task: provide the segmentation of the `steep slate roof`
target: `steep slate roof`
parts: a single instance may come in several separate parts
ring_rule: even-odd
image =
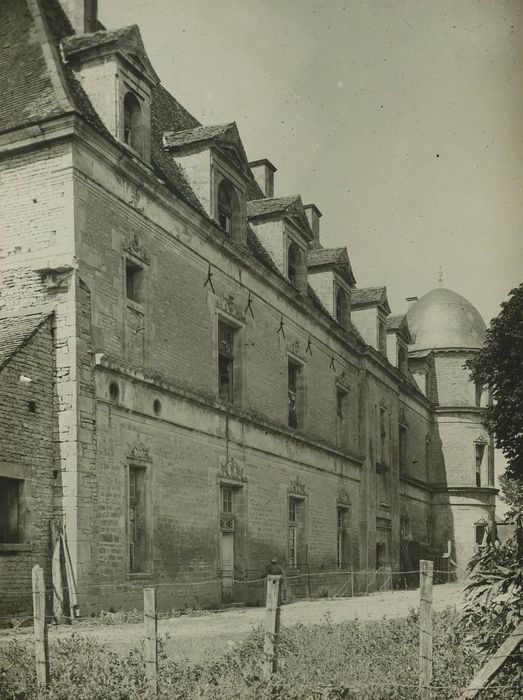
[[[80,35],[74,34],[64,40],[63,45],[64,51],[67,55],[71,55],[75,53],[83,50],[112,44],[117,42],[124,38],[135,25],[121,28],[114,30],[102,30],[92,33],[84,34]]]
[[[37,314],[6,318],[0,318],[0,371],[19,349],[29,341],[42,325],[50,316],[50,314],[37,313]]]
[[[252,218],[284,212],[291,208],[293,204],[297,203],[300,199],[299,195],[293,195],[291,196],[276,198],[266,198],[257,200],[249,201],[247,205],[247,214],[249,218]]]
[[[312,268],[325,266],[338,267],[348,279],[350,285],[357,283],[354,277],[346,247],[340,247],[331,249],[319,248],[313,249],[309,251],[307,260],[308,268]]]
[[[389,316],[386,320],[386,325],[387,331],[398,331],[406,319],[406,315],[395,315],[393,316]]]
[[[352,290],[351,295],[352,306],[374,305],[378,305],[383,303],[387,303],[386,287],[371,287]]]
[[[163,138],[164,146],[167,148],[184,146],[192,143],[205,142],[213,139],[219,136],[224,136],[234,126],[234,122],[222,125],[202,126],[198,126],[194,128],[181,131],[171,132],[164,133]]]

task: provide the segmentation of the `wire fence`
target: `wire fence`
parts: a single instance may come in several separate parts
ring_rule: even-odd
[[[446,685],[432,683],[432,586],[435,572],[431,562],[423,562],[423,568],[400,572],[383,569],[375,571],[330,570],[297,572],[282,576],[254,576],[255,571],[249,572],[251,578],[227,578],[227,583],[246,585],[263,585],[265,608],[265,638],[261,662],[264,669],[264,680],[269,681],[277,668],[277,652],[280,622],[280,607],[283,601],[282,589],[297,579],[313,580],[326,575],[349,576],[353,579],[359,575],[375,582],[377,574],[390,577],[402,574],[419,574],[421,583],[419,612],[420,646],[419,658],[420,678],[426,678],[424,682],[400,682],[389,677],[382,687],[404,689],[405,697],[434,698],[458,698],[448,692],[460,693],[465,690],[455,678]],[[143,632],[135,632],[134,643],[139,637],[143,639],[142,650],[147,680],[153,698],[158,693],[158,644],[157,623],[158,617],[157,596],[164,590],[213,585],[223,586],[224,575],[197,581],[160,582],[151,587],[143,589],[143,581],[133,583],[142,601],[140,613],[134,621],[144,625]],[[56,594],[56,590],[45,586],[41,567],[34,567],[31,594],[34,602],[32,631],[36,652],[36,672],[39,685],[44,688],[49,683],[49,657],[47,624],[54,619],[48,608]],[[343,698],[357,697],[353,694],[361,692],[360,698],[379,696],[366,694],[369,690],[369,683],[361,684],[354,680],[345,689],[341,686],[300,684],[301,697]],[[512,646],[508,650],[502,646],[497,652],[489,657],[489,663],[500,668],[508,660],[521,660],[523,654],[519,649],[519,644],[523,639],[523,630],[515,633]],[[505,683],[491,682],[484,686],[475,688],[471,697],[486,698],[504,698],[503,692],[509,687]],[[103,583],[85,587],[78,592],[79,599],[90,590],[96,592],[115,588],[115,584]],[[392,666],[396,663],[389,650],[383,649],[379,656],[381,661]],[[483,660],[482,655],[468,653],[469,660],[474,657],[477,664]],[[430,636],[430,645],[421,645],[421,639],[424,634]],[[129,585],[128,581],[116,585],[120,589]],[[374,688],[380,686],[379,678],[371,684]],[[276,581],[278,585],[276,594],[271,587]],[[33,577],[38,568],[41,579]],[[177,628],[174,620],[174,633]]]

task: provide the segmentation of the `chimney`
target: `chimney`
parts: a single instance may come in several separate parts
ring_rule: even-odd
[[[97,0],[59,0],[59,1],[73,28],[77,34],[82,34],[91,33],[97,31],[99,27],[97,19]]]
[[[314,239],[312,244],[314,248],[320,247],[320,227],[319,220],[322,215],[321,211],[313,204],[304,205],[304,210],[306,214],[310,226],[313,233]]]
[[[264,193],[267,198],[274,198],[274,174],[277,169],[268,159],[262,159],[249,163],[249,166],[256,182]]]
[[[418,297],[416,296],[412,296],[414,297],[407,297],[406,299],[408,306],[407,308],[409,309],[418,301]]]

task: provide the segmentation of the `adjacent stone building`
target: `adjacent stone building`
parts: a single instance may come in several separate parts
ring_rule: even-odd
[[[461,576],[495,504],[492,441],[480,424],[486,393],[470,384],[463,362],[481,347],[486,327],[476,310],[459,295],[440,287],[412,304],[406,316],[391,315],[385,287],[358,289],[347,249],[322,247],[319,208],[294,196],[275,196],[275,166],[263,158],[249,163],[236,125],[203,126],[161,86],[136,26],[108,31],[97,22],[95,0],[2,0],[0,22],[6,37],[0,48],[0,394],[0,612],[4,618],[30,609],[30,566],[42,563],[49,583],[55,585],[56,563],[61,561],[81,615],[111,606],[138,605],[143,585],[158,585],[161,606],[259,600],[264,564],[276,555],[289,575],[288,596],[297,596],[309,592],[337,592],[347,579],[347,570],[392,571],[397,579],[424,555]],[[377,586],[376,575],[356,577],[356,588]],[[56,555],[56,531],[66,547]]]

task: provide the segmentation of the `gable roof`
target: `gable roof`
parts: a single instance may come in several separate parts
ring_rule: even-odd
[[[314,238],[307,215],[306,216],[300,194],[291,196],[276,198],[266,198],[255,200],[247,201],[247,216],[249,220],[253,220],[266,217],[271,218],[277,217],[282,218],[283,216],[296,217],[300,220],[302,231],[306,234],[306,238],[311,241]]]
[[[409,328],[406,314],[402,315],[398,315],[390,316],[386,319],[386,328],[388,333],[394,333],[402,336],[407,343],[411,343],[412,339]]]
[[[321,248],[311,249],[308,253],[307,263],[309,269],[322,267],[337,268],[340,273],[347,278],[350,285],[354,285],[356,281],[354,277],[346,247],[340,247],[331,249]]]
[[[352,308],[371,306],[381,306],[386,313],[390,313],[390,309],[387,298],[386,287],[368,287],[370,288],[353,289],[351,293],[351,304]]]
[[[39,313],[21,316],[4,318],[0,318],[0,371],[5,366],[21,347],[25,345],[46,321],[52,314]]]
[[[157,84],[160,80],[147,55],[138,25],[136,24],[114,30],[101,30],[91,33],[79,35],[74,34],[63,39],[61,46],[66,58],[70,59],[81,53],[110,46],[124,54],[131,63],[137,64],[146,78],[153,84]]]

